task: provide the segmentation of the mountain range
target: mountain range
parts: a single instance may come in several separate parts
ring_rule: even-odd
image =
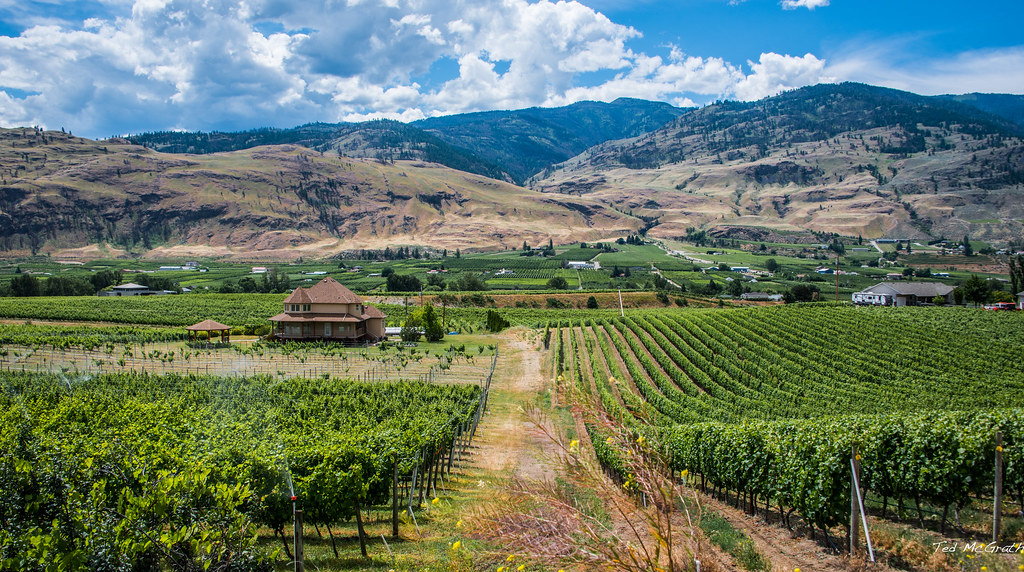
[[[970,237],[996,242],[1022,237],[1024,214],[1024,96],[984,94],[928,97],[879,87],[848,83],[811,86],[755,102],[720,102],[695,110],[635,99],[436,117],[408,124],[389,121],[342,124],[313,123],[290,129],[258,129],[234,133],[158,132],[99,142],[30,128],[0,130],[0,250],[13,254],[44,252],[82,256],[207,254],[211,256],[281,258],[324,256],[345,250],[411,244],[447,248],[517,247],[526,242],[595,240],[640,231],[659,237],[679,237],[698,227],[719,235],[761,239],[781,233],[810,231],[876,238]]]

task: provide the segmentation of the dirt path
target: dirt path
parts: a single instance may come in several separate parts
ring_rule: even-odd
[[[475,470],[491,473],[498,478],[523,477],[533,479],[553,478],[555,474],[547,452],[553,444],[528,418],[526,409],[537,400],[549,383],[541,371],[541,352],[537,350],[536,342],[524,340],[522,332],[512,331],[502,337],[500,353],[487,414],[482,422],[471,465]]]

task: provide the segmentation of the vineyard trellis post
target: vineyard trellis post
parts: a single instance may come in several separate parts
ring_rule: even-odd
[[[1003,466],[1002,452],[1003,436],[1001,431],[997,431],[995,437],[996,444],[995,451],[995,473],[993,509],[993,525],[992,542],[997,542],[1000,534],[1002,510],[1003,482]]]
[[[855,497],[856,504],[859,509],[860,518],[864,529],[865,539],[867,545],[870,561],[876,562],[866,516],[866,511],[859,483],[859,456],[856,451],[856,444],[854,444],[851,459],[851,480],[852,492]],[[856,519],[851,514],[851,540],[853,539],[853,533],[856,529]],[[851,555],[853,554],[854,543],[851,541]]]
[[[857,460],[857,446],[855,442],[852,446],[851,459],[851,497],[849,529],[849,552],[852,556],[856,551],[859,539],[859,505],[858,501],[859,493],[857,476],[859,472],[859,463]]]
[[[394,464],[393,475],[392,524],[392,536],[397,538],[399,533],[398,528],[398,477],[399,473],[398,466],[398,457],[397,452],[393,454],[393,460]]]
[[[294,512],[294,568],[295,572],[304,572],[303,530],[303,511],[297,508]]]

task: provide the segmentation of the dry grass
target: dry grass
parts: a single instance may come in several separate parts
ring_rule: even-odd
[[[568,563],[584,569],[672,571],[692,569],[694,561],[706,553],[705,541],[696,527],[701,505],[692,490],[675,482],[658,454],[646,446],[643,439],[601,417],[594,408],[588,408],[585,414],[603,424],[625,459],[627,478],[620,484],[606,475],[591,453],[581,449],[580,439],[567,439],[553,420],[535,409],[527,412],[527,417],[552,444],[547,452],[559,475],[555,480],[513,479],[504,490],[489,503],[481,507],[473,520],[477,536],[534,560],[556,566]],[[715,570],[714,562],[705,562],[702,570]]]

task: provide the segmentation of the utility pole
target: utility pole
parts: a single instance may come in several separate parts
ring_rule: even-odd
[[[835,286],[835,301],[838,302],[839,300],[839,264],[840,260],[837,254],[836,263],[836,268],[835,273],[836,277]]]

